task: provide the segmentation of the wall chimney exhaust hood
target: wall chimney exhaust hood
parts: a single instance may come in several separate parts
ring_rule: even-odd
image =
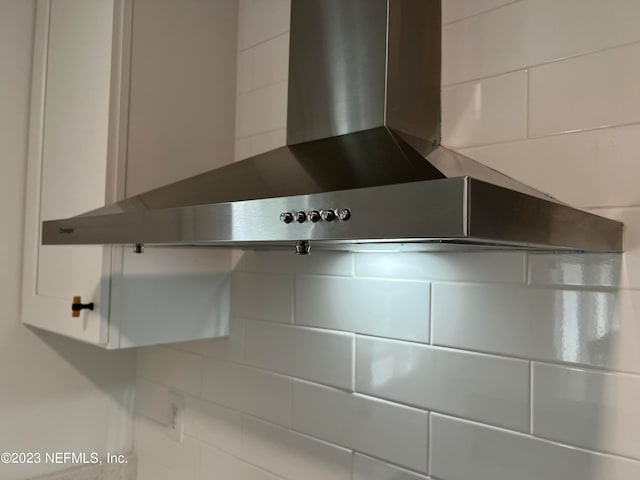
[[[622,224],[573,208],[440,145],[440,65],[441,24],[440,0],[292,0],[287,146],[128,199],[76,217],[42,222],[42,244],[121,244],[230,246],[244,248],[289,248],[307,254],[310,246],[320,249],[360,250],[514,248],[616,252],[622,250]]]

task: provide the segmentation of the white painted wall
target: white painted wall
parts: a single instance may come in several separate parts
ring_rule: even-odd
[[[231,338],[139,350],[135,445],[141,456],[140,479],[327,480],[412,480],[429,478],[443,480],[634,480],[640,477],[640,194],[638,187],[640,139],[640,3],[635,0],[443,0],[443,104],[444,142],[564,200],[626,222],[625,255],[532,255],[521,253],[430,254],[316,254],[300,259],[289,253],[246,253],[239,262],[233,284],[233,321]],[[236,157],[241,158],[284,144],[288,0],[241,0]],[[169,389],[182,392],[187,398],[185,442],[179,445],[166,437],[164,408]]]
[[[101,454],[130,450],[132,437],[130,412],[133,401],[134,352],[110,353],[53,335],[37,332],[22,325],[19,320],[26,155],[34,13],[34,2],[30,0],[0,0],[0,216],[3,226],[0,238],[0,387],[0,452],[97,452]],[[7,480],[26,479],[38,474],[65,469],[71,465],[40,464],[36,465],[0,465],[0,478]]]

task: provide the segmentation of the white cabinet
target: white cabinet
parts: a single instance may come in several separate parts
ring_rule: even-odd
[[[232,162],[234,148],[237,16],[237,0],[38,0],[36,19],[25,231],[22,314],[24,323],[108,348],[119,348],[213,337],[228,334],[230,252],[212,249],[147,248],[143,254],[134,254],[130,248],[103,246],[40,246],[40,227],[43,220],[77,215],[112,202]],[[94,302],[94,310],[82,310],[79,318],[71,317],[72,297],[81,296],[83,303]]]

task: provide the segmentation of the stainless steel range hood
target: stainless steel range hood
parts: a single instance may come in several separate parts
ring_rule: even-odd
[[[43,244],[107,244],[204,245],[255,248],[297,247],[298,253],[308,253],[309,242],[314,248],[354,250],[469,248],[520,248],[606,252],[622,251],[622,224],[575,209],[440,145],[440,0],[292,0],[287,146],[72,218],[43,222],[42,238]]]

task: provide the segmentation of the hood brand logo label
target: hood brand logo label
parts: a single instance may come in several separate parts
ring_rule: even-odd
[[[64,228],[60,227],[59,229],[59,233],[62,234],[71,234],[75,231],[74,230],[73,228]]]

